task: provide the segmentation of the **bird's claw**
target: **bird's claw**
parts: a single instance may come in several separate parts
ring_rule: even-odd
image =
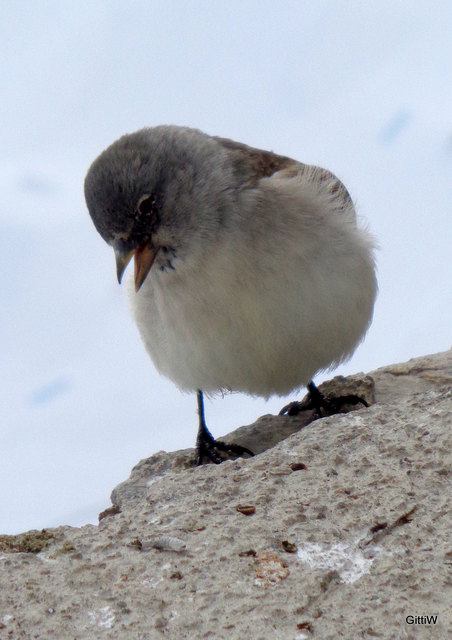
[[[254,453],[247,448],[237,444],[224,442],[219,440],[212,439],[208,438],[198,438],[196,446],[195,465],[198,466],[202,464],[204,459],[207,459],[216,464],[220,464],[230,456],[234,457],[246,455],[253,457]],[[219,455],[220,451],[227,455],[223,456]]]
[[[335,397],[327,397],[322,394],[312,382],[308,386],[308,393],[301,402],[295,401],[284,406],[278,415],[285,415],[294,416],[303,411],[310,410],[314,411],[314,419],[328,416],[343,412],[343,407],[349,404],[354,405],[361,404],[365,407],[370,407],[365,399],[354,394]]]

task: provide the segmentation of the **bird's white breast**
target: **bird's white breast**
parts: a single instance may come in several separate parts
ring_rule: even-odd
[[[348,358],[364,334],[371,319],[376,290],[371,237],[355,226],[353,208],[340,217],[320,194],[305,189],[303,198],[299,198],[300,186],[294,177],[292,185],[269,178],[261,187],[244,194],[239,216],[233,225],[208,246],[201,247],[196,268],[177,262],[175,271],[160,272],[153,267],[140,291],[136,293],[130,288],[132,310],[143,341],[158,371],[173,380],[180,389],[214,392],[220,389],[238,390],[257,395],[285,394],[306,384],[317,371],[331,367]]]

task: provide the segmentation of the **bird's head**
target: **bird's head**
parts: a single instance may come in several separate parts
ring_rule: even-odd
[[[219,154],[210,137],[196,130],[163,126],[142,130],[123,136],[101,153],[91,165],[85,179],[85,198],[90,215],[96,228],[105,241],[114,248],[119,283],[127,266],[133,256],[135,263],[135,290],[139,290],[155,262],[160,269],[173,268],[172,259],[182,256],[188,246],[195,244],[213,221],[203,221],[201,210],[206,209],[200,203],[209,199],[208,181],[203,177],[212,165],[211,156]]]

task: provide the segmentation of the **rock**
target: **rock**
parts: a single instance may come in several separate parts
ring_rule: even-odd
[[[225,436],[260,453],[253,458],[194,468],[192,451],[160,452],[136,465],[129,479],[112,492],[114,507],[104,511],[99,526],[65,527],[29,533],[24,538],[2,536],[0,586],[0,637],[78,639],[114,638],[131,640],[160,638],[233,640],[375,638],[451,638],[450,610],[452,550],[450,534],[452,375],[452,350],[380,369],[367,376],[337,378],[321,387],[323,392],[357,393],[356,382],[374,403],[371,407],[310,422],[311,416],[264,416],[255,423]],[[45,540],[45,545],[29,547],[22,540]]]
[[[140,502],[148,490],[149,483],[169,471],[176,472],[186,470],[194,466],[194,449],[188,449],[170,453],[160,451],[148,458],[142,460],[132,469],[130,477],[113,490],[111,496],[112,504],[118,508],[126,501],[130,504]],[[297,416],[279,415],[264,415],[250,425],[240,427],[220,438],[222,441],[232,442],[250,449],[257,455],[271,448],[284,439],[304,428],[314,420],[313,411],[309,410],[301,413]],[[319,389],[324,395],[334,397],[351,394],[355,394],[367,401],[370,406],[375,400],[375,386],[372,377],[361,374],[346,377],[338,376],[320,385]],[[349,411],[353,411],[363,407],[349,406]]]

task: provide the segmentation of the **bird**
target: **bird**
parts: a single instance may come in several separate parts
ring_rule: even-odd
[[[330,402],[319,392],[312,379],[321,371],[331,370],[350,358],[371,324],[377,289],[375,253],[376,243],[365,223],[358,219],[351,196],[341,181],[329,170],[186,126],[158,125],[123,135],[106,148],[90,165],[84,181],[86,206],[97,231],[114,250],[119,284],[130,261],[134,258],[134,277],[127,282],[132,313],[147,352],[158,372],[173,381],[180,390],[196,392],[199,418],[195,463],[221,462],[226,455],[254,455],[248,448],[214,439],[205,421],[204,396],[230,391],[265,397],[280,396],[308,387],[311,406],[334,410],[342,401]],[[281,412],[290,413],[307,406],[307,402],[287,405]],[[352,396],[345,398],[356,403],[362,399]]]

